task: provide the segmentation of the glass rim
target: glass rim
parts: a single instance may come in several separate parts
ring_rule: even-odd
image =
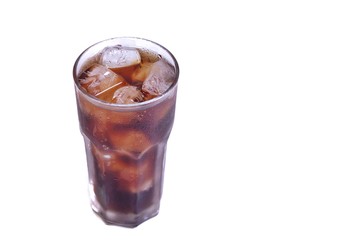
[[[111,108],[123,109],[136,108],[145,106],[150,105],[159,101],[165,98],[177,87],[179,75],[179,66],[177,61],[173,54],[166,48],[162,45],[149,39],[137,37],[129,37],[125,36],[123,37],[115,37],[106,39],[95,43],[86,48],[85,50],[80,53],[75,62],[73,68],[73,77],[74,83],[77,89],[81,91],[88,100],[96,104],[102,105]],[[122,39],[125,40],[133,40],[142,42],[146,42],[161,48],[167,54],[168,54],[173,63],[169,63],[174,67],[175,72],[174,81],[170,87],[162,94],[149,100],[137,103],[125,104],[117,103],[113,103],[107,102],[96,97],[88,93],[80,84],[78,80],[78,75],[77,71],[79,66],[80,61],[84,55],[86,53],[93,48],[99,45],[104,43]],[[140,46],[132,46],[135,47],[142,47]],[[157,52],[155,53],[163,55]],[[148,49],[152,51],[152,49]]]

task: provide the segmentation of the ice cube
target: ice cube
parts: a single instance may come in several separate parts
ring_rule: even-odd
[[[143,101],[143,95],[139,89],[137,87],[133,86],[125,86],[120,88],[115,91],[113,97],[113,101],[114,103],[125,104],[129,104]]]
[[[80,84],[91,94],[95,96],[104,94],[105,92],[120,86],[126,84],[125,79],[118,75],[104,66],[99,64],[94,64],[85,71],[82,74],[79,79]]]
[[[153,156],[142,159],[135,160],[133,159],[130,160],[122,155],[118,155],[115,151],[107,151],[93,145],[92,144],[91,148],[97,162],[97,165],[100,171],[100,174],[105,175],[110,172],[117,176],[117,183],[120,188],[127,191],[135,193],[149,189],[153,185],[155,168],[154,160]]]
[[[103,175],[104,174],[112,167],[112,166],[117,158],[117,155],[112,151],[107,151],[100,147],[96,147],[93,143],[91,146],[92,155],[93,154],[97,162],[99,169]]]
[[[134,71],[131,76],[131,78],[132,82],[137,83],[141,82],[140,83],[144,82],[144,81],[149,74],[153,63],[147,62],[140,64]]]
[[[115,125],[127,125],[136,122],[140,121],[144,116],[144,111],[112,111],[98,106],[89,101],[82,95],[78,95],[78,99],[79,109],[82,113],[84,115],[84,119],[94,119],[104,124],[100,125],[105,125],[106,124],[110,126]],[[88,130],[93,132],[92,128]]]
[[[150,50],[146,49],[141,49],[141,51],[139,51],[140,57],[141,55],[142,62],[149,62],[153,63],[161,59],[161,55],[158,54]]]
[[[162,94],[168,90],[174,81],[175,73],[174,68],[168,64],[165,60],[161,59],[153,64],[149,73],[142,86],[143,91],[155,96],[158,96]]]
[[[147,136],[141,131],[133,129],[121,129],[123,130],[112,131],[109,136],[109,139],[113,147],[113,149],[116,149],[127,152],[131,155],[135,156],[145,152],[145,151],[151,147],[151,143]]]
[[[141,58],[139,53],[136,49],[124,47],[120,45],[115,45],[117,46],[112,46],[104,48],[100,54],[100,58],[99,59],[100,63],[108,67],[109,68],[119,68],[126,67],[138,64],[141,62]]]
[[[118,170],[118,176],[120,181],[119,182],[122,188],[134,193],[143,191],[149,189],[153,184],[153,178],[152,173],[155,171],[153,170],[154,166],[148,161],[144,161],[142,162],[138,162],[129,164],[129,163],[124,167]]]

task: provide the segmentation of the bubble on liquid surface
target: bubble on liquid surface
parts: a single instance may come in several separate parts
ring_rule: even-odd
[[[108,67],[109,68],[119,68],[126,67],[138,64],[141,62],[141,58],[139,53],[136,49],[124,47],[120,45],[115,45],[117,46],[112,46],[104,48],[100,54],[99,60],[100,64],[102,64]]]
[[[175,71],[173,67],[165,61],[166,60],[161,59],[152,65],[148,75],[144,81],[142,88],[143,91],[155,96],[158,96],[162,94],[168,90],[173,83],[174,81],[175,75]]]
[[[126,87],[122,87],[116,90],[113,96],[113,101],[114,103],[125,104],[130,104],[139,102],[143,101],[143,95],[139,89],[137,87],[133,86],[124,86]]]

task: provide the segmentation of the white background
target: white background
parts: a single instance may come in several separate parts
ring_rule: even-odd
[[[360,239],[360,7],[357,1],[284,1],[229,1],[119,1],[66,1],[14,1],[0,2],[0,79],[1,83],[0,98],[1,115],[0,120],[1,152],[0,177],[0,239],[209,239]],[[87,173],[83,141],[79,131],[72,75],[72,66],[77,56],[88,46],[98,41],[117,36],[135,36],[147,38],[166,46],[176,57],[180,66],[180,73],[176,119],[172,134],[169,140],[164,191],[160,214],[134,229],[107,226],[90,210],[87,193]]]

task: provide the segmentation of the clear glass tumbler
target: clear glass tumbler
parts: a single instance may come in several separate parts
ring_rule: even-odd
[[[80,127],[81,132],[84,138],[86,151],[89,181],[89,191],[91,206],[94,212],[100,216],[105,223],[129,227],[135,227],[158,214],[159,210],[162,191],[167,142],[173,125],[174,117],[179,69],[176,59],[166,48],[154,42],[145,39],[129,37],[121,37],[106,40],[95,44],[86,49],[76,60],[73,71]],[[79,84],[79,76],[100,51],[106,47],[118,45],[154,52],[163,58],[173,67],[175,72],[173,82],[169,89],[161,95],[147,101],[128,104],[119,104],[106,102],[91,95]]]

